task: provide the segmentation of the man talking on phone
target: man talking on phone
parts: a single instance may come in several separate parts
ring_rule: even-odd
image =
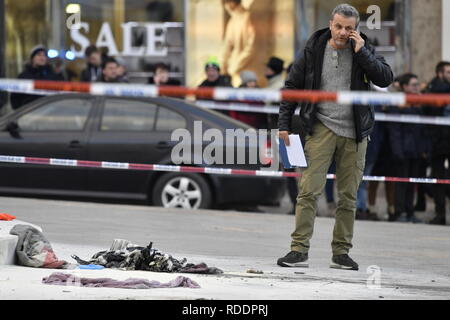
[[[299,180],[299,192],[297,199],[295,214],[295,229],[292,234],[291,251],[276,262],[283,267],[308,267],[308,253],[312,236],[318,200],[325,186],[327,172],[333,159],[336,161],[336,175],[337,191],[339,199],[336,211],[332,244],[332,255],[330,267],[349,270],[358,270],[358,264],[347,255],[351,250],[356,209],[356,198],[358,187],[362,179],[368,138],[374,123],[374,112],[372,106],[362,105],[345,105],[334,102],[324,102],[320,103],[302,102],[300,106],[299,126],[308,167],[301,170],[302,176]],[[369,91],[372,83],[380,87],[387,87],[393,82],[393,72],[383,57],[376,55],[366,36],[357,32],[360,20],[359,13],[354,7],[347,4],[340,4],[332,12],[328,28],[315,32],[308,41],[303,51],[295,61],[286,81],[284,89],[297,89],[331,91]],[[292,118],[298,103],[292,102],[282,102],[279,111],[279,136],[289,146],[289,135],[292,131]]]

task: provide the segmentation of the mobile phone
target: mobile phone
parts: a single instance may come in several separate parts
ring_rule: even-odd
[[[350,39],[350,41],[352,49],[356,48],[355,47],[355,41],[352,39]],[[356,31],[359,35],[360,31],[359,24],[356,29]]]
[[[355,41],[352,39],[350,39],[351,48],[354,50],[355,46]]]

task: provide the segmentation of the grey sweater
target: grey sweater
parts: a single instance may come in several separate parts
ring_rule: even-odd
[[[351,84],[351,75],[353,56],[351,47],[343,49],[336,50],[328,43],[325,51],[321,79],[321,90],[326,91],[349,91]],[[341,105],[334,102],[324,102],[318,104],[317,118],[327,127],[337,135],[355,139],[355,128],[353,114],[353,110],[351,105]]]

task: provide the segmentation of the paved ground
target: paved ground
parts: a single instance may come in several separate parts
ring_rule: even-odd
[[[97,252],[108,248],[114,238],[128,239],[134,243],[145,245],[152,241],[155,247],[178,258],[185,257],[195,263],[203,261],[226,271],[222,276],[188,275],[201,285],[202,289],[164,289],[140,290],[85,288],[50,286],[41,284],[41,279],[58,270],[38,269],[15,266],[0,266],[0,299],[242,299],[450,299],[450,230],[448,226],[435,226],[419,224],[356,221],[354,247],[351,254],[360,265],[359,272],[335,270],[328,267],[331,253],[330,247],[333,219],[317,217],[310,255],[310,269],[278,268],[275,260],[289,251],[290,234],[293,226],[293,216],[280,214],[201,210],[184,211],[126,204],[113,204],[7,197],[0,197],[0,211],[13,214],[22,220],[42,226],[45,235],[52,244],[59,258],[74,262],[69,255],[74,254],[87,259]],[[164,281],[174,279],[177,275],[147,272],[111,270],[98,271],[86,270],[76,270],[64,271],[88,277],[111,277],[117,279],[125,279],[130,277]],[[379,270],[381,288],[377,289],[373,280],[372,266]],[[263,274],[245,273],[249,269],[263,270]]]

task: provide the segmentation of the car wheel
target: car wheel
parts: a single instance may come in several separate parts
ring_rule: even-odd
[[[209,208],[211,205],[212,198],[208,183],[204,178],[195,174],[171,173],[164,175],[158,179],[153,190],[152,200],[154,205],[169,208],[200,209],[198,208]]]

